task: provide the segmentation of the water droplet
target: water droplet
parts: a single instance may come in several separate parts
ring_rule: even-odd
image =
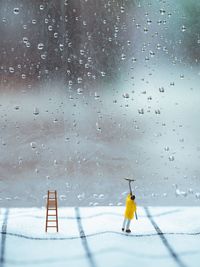
[[[96,130],[101,132],[101,127],[100,127],[98,122],[96,122]]]
[[[60,195],[59,199],[62,201],[66,200],[66,195]]]
[[[44,10],[44,5],[40,5],[39,9],[40,7],[40,10]]]
[[[33,111],[34,116],[35,115],[38,115],[39,114],[39,110],[36,106]]]
[[[31,148],[35,149],[37,146],[36,142],[31,142],[30,144]]]
[[[155,109],[155,114],[160,114],[161,113],[159,109],[157,109],[156,111]]]
[[[159,44],[157,44],[157,49],[160,50],[161,49],[161,45]]]
[[[9,71],[10,73],[14,73],[14,71],[15,71],[13,67],[9,67]]]
[[[19,14],[19,7],[18,9],[17,7],[13,9],[13,13],[16,15]]]
[[[186,31],[186,27],[184,25],[181,27],[181,31],[184,32]]]
[[[28,41],[28,37],[23,37],[23,42],[26,44]]]
[[[193,194],[193,189],[191,188],[189,188],[188,192],[191,194]]]
[[[30,42],[26,42],[25,44],[28,49],[31,45]]]
[[[138,113],[140,114],[144,114],[144,109],[142,108],[140,109],[138,109]]]
[[[59,44],[60,51],[63,51],[64,47],[64,45],[63,44]]]
[[[126,59],[126,55],[122,53],[121,55],[121,59],[124,60]]]
[[[127,99],[129,98],[129,94],[128,93],[124,93],[122,96]]]
[[[124,13],[125,9],[122,5],[120,8],[121,13]]]
[[[46,59],[46,54],[41,54],[41,59],[44,59],[42,60]]]
[[[159,92],[163,93],[165,91],[164,87],[160,87],[162,88],[159,88]]]
[[[6,144],[6,143],[3,139],[2,141],[2,145],[5,146]]]
[[[151,19],[147,19],[147,23],[149,26],[152,22]]]
[[[104,194],[99,194],[99,198],[98,196],[99,199],[104,199]]]
[[[37,47],[38,47],[39,50],[42,50],[44,48],[44,44],[43,43],[39,43]]]
[[[82,78],[80,77],[77,78],[78,84],[82,83]]]
[[[160,9],[160,14],[163,15],[167,12],[163,9]]]
[[[95,92],[95,99],[96,99],[100,98],[100,94],[99,96],[98,92]]]
[[[78,88],[77,91],[78,94],[82,94],[83,93],[83,89],[82,88]]]
[[[98,194],[94,193],[93,196],[93,198],[97,199],[98,198]]]
[[[149,53],[151,57],[154,57],[155,56],[155,52],[151,51]]]
[[[169,157],[169,161],[174,161],[174,159],[175,159],[173,155],[172,155],[170,156]]]
[[[49,31],[52,31],[53,29],[52,25],[49,25],[48,28]]]
[[[200,199],[200,193],[198,191],[195,195],[196,198],[199,199]]]

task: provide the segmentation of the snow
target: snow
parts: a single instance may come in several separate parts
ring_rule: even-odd
[[[1,244],[4,262],[2,262],[2,266],[8,267],[13,266],[53,266],[60,267],[68,265],[72,267],[85,267],[89,266],[98,267],[109,265],[111,267],[123,267],[131,264],[145,267],[148,266],[167,266],[178,266],[197,267],[200,257],[200,252],[199,248],[200,242],[199,236],[200,232],[200,211],[199,207],[147,207],[149,208],[138,207],[138,220],[133,220],[131,226],[132,234],[126,234],[120,231],[123,220],[124,207],[92,207],[74,208],[59,208],[59,233],[54,232],[51,228],[51,232],[45,233],[45,208],[19,208],[1,209],[0,219],[1,235]],[[5,230],[5,223],[7,227]]]

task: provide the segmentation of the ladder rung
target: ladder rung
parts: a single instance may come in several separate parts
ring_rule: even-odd
[[[57,193],[56,189],[55,191],[48,190],[47,204],[46,209],[46,233],[48,228],[56,228],[58,233],[58,219],[57,202]],[[54,214],[51,214],[52,213]]]

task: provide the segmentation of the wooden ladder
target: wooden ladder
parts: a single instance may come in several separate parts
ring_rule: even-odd
[[[46,223],[45,230],[47,233],[47,229],[50,228],[56,228],[56,229],[58,233],[58,219],[57,202],[57,191],[50,191],[48,190],[47,200],[46,213]]]

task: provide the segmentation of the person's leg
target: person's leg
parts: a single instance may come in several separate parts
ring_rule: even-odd
[[[122,231],[124,231],[126,224],[127,219],[125,217],[123,223],[122,227]]]
[[[131,220],[128,219],[127,221],[126,228],[126,232],[131,232],[130,227]]]

